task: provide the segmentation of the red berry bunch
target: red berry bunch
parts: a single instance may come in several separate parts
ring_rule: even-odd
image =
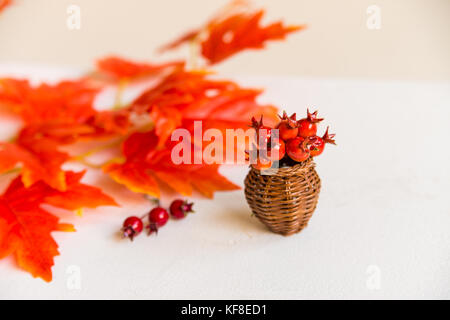
[[[153,233],[157,233],[159,228],[164,226],[168,221],[170,216],[167,210],[159,205],[159,201],[157,207],[153,208],[149,213],[140,218],[134,216],[128,218],[124,221],[123,226],[121,230],[124,238],[128,238],[133,242],[134,237],[138,236],[144,229],[144,220],[148,217],[148,224],[146,228],[148,231],[148,235]],[[170,206],[170,214],[173,218],[178,220],[184,218],[189,213],[193,212],[193,203],[183,200],[174,200]]]
[[[251,164],[255,169],[262,170],[267,169],[272,167],[274,162],[278,161],[280,166],[289,166],[299,162],[307,161],[310,157],[315,157],[322,154],[326,144],[336,144],[334,140],[335,134],[329,134],[327,129],[323,137],[317,136],[317,124],[325,119],[318,118],[317,111],[311,113],[308,109],[306,118],[296,120],[296,112],[289,117],[285,111],[282,116],[279,116],[280,122],[275,128],[271,128],[264,125],[262,117],[259,121],[252,117],[252,126],[256,131],[256,138],[259,145],[253,145],[253,150],[256,154],[256,162]],[[278,129],[278,136],[275,138],[274,129]]]
[[[257,162],[252,164],[256,169],[262,170],[267,169],[271,167],[274,161],[279,161],[284,158],[286,150],[284,140],[275,135],[275,131],[273,131],[270,127],[263,125],[263,118],[262,115],[260,121],[258,121],[254,118],[252,118],[252,126],[256,132],[256,144],[254,143],[251,150],[253,154],[252,155]],[[247,152],[247,156],[248,160],[252,159],[250,152]]]

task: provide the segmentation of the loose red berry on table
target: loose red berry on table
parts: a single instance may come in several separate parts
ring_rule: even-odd
[[[317,118],[317,113],[319,112],[315,111],[314,113],[310,113],[308,109],[307,112],[307,118],[302,119],[298,121],[298,135],[305,138],[309,137],[314,136],[317,134],[317,123],[318,123],[324,120],[325,119],[321,119]]]
[[[124,221],[122,230],[123,234],[124,237],[129,238],[130,238],[131,241],[138,235],[143,231],[143,226],[144,228],[143,222],[140,218],[136,217],[129,217]]]
[[[174,200],[170,206],[170,212],[172,217],[176,219],[181,219],[185,218],[188,213],[194,212],[192,208],[193,207],[193,203],[189,203],[188,201],[180,200]]]
[[[149,230],[149,234],[153,231],[157,231],[158,229],[159,228],[165,225],[169,219],[169,215],[166,209],[165,209],[161,207],[157,207],[153,209],[152,209],[149,214],[149,223],[150,221]]]

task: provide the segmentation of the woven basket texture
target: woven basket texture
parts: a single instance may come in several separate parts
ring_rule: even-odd
[[[262,174],[260,170],[254,169],[252,166],[245,180],[245,193],[247,201],[254,215],[273,232],[287,236],[297,233],[304,229],[307,225],[312,215],[316,208],[321,187],[321,181],[315,169],[315,163],[310,159],[290,167],[286,167],[280,168],[270,174]]]

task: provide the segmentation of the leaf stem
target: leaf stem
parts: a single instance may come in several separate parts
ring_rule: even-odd
[[[123,140],[123,138],[122,138],[111,143],[97,147],[91,150],[79,155],[72,157],[71,160],[76,161],[81,161],[86,159],[87,158],[100,152],[117,146],[121,144]]]
[[[122,161],[122,158],[120,157],[115,157],[103,163],[97,164],[95,164],[87,160],[83,159],[78,160],[78,162],[92,169],[100,170],[101,169],[105,166],[109,164]]]
[[[116,93],[114,107],[113,105],[113,110],[117,110],[122,108],[123,104],[122,100],[123,96],[123,94],[128,84],[129,80],[126,78],[122,78],[119,82]]]
[[[18,167],[19,168],[15,168],[7,171],[1,174],[1,176],[9,175],[10,174],[17,173],[21,172],[22,168]]]
[[[198,68],[198,62],[199,42],[197,38],[197,37],[196,37],[190,41],[189,46],[190,51],[189,58],[189,64],[192,69],[195,70]]]

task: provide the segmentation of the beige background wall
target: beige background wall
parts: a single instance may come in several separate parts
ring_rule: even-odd
[[[218,70],[230,73],[320,76],[361,77],[399,79],[450,80],[450,0],[255,0],[256,3],[268,7],[271,18],[283,17],[290,23],[306,23],[311,27],[306,31],[293,36],[285,43],[274,43],[264,52],[247,52],[221,65]],[[137,59],[154,59],[154,48],[189,28],[197,26],[219,7],[227,2],[226,0],[25,0],[16,0],[16,5],[0,15],[0,62],[25,62],[88,67],[95,58],[110,53],[117,53]],[[81,6],[81,30],[69,30],[66,25],[67,8],[71,3]],[[367,17],[366,8],[373,3],[381,8],[381,30],[369,30],[366,25]]]

